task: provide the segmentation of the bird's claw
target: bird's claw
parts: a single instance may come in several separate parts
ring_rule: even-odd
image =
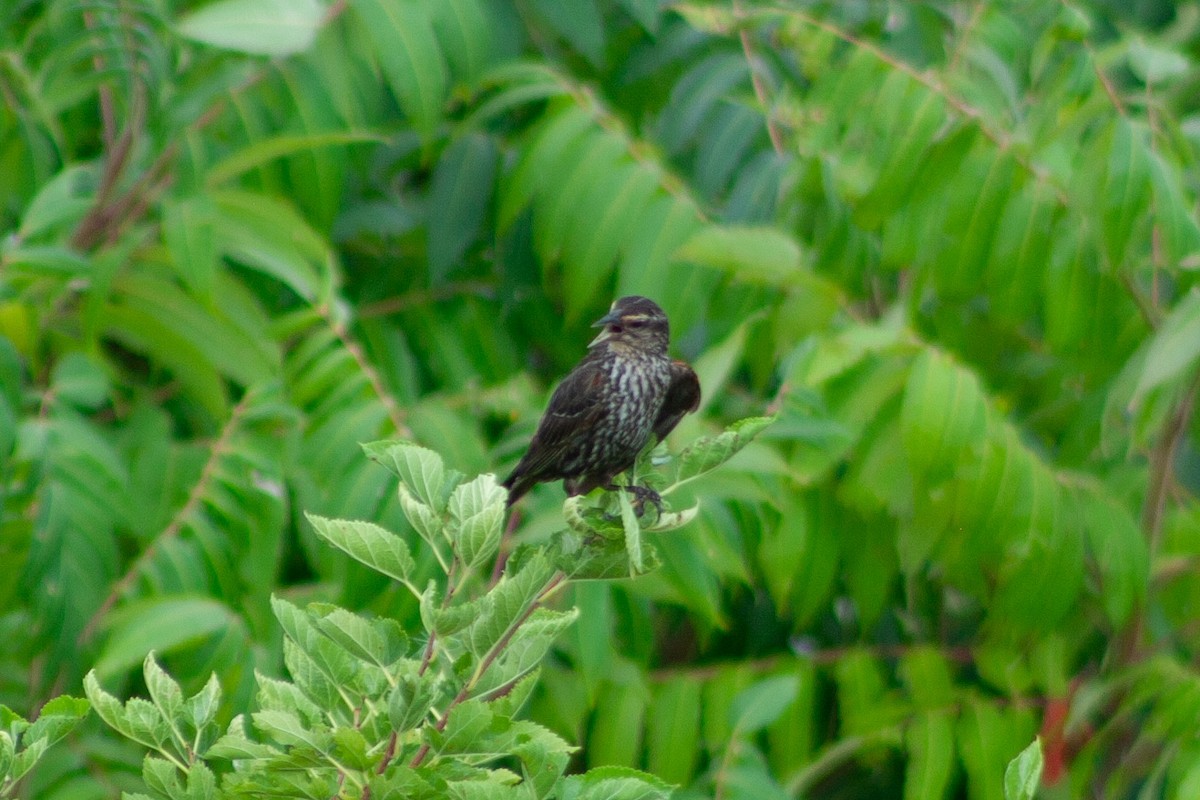
[[[634,495],[635,512],[639,518],[644,515],[644,506],[647,501],[651,503],[655,508],[658,516],[661,517],[663,510],[663,502],[661,497],[658,492],[653,489],[643,486],[631,485],[624,488]]]

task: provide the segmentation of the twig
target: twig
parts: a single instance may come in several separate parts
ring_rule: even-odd
[[[116,138],[116,126],[111,87],[106,83],[102,83],[98,89],[102,128],[102,134],[105,150],[111,152]],[[98,48],[93,57],[93,64],[97,75],[104,75],[106,68],[105,61]],[[93,12],[88,11],[83,13],[84,24],[90,31],[96,26]]]
[[[1161,531],[1161,523],[1167,491],[1178,447],[1187,429],[1191,416],[1197,391],[1200,387],[1200,373],[1197,374],[1176,407],[1150,457],[1151,475],[1141,521],[1143,531],[1147,538],[1152,559],[1158,548]]]
[[[948,72],[953,72],[958,69],[971,34],[977,25],[985,8],[988,4],[984,2],[976,2],[970,17],[960,33],[954,51],[947,69]]]
[[[745,26],[741,26],[739,32],[739,38],[742,50],[751,74],[751,80],[755,95],[763,111],[767,131],[773,148],[778,155],[784,155],[784,145],[781,133],[771,111],[771,106],[765,81],[756,66],[758,59],[754,52],[749,30]],[[740,0],[735,0],[734,5],[735,15],[741,18],[742,8]]]
[[[551,594],[564,584],[566,576],[559,570],[547,583],[537,597],[522,614],[489,649],[474,672],[472,677],[449,704],[441,716],[434,725],[434,730],[443,731],[447,725],[453,709],[467,699],[477,683],[504,650],[515,634],[520,628]],[[413,769],[419,766],[427,756],[431,745],[425,741],[408,765]]]
[[[1157,328],[1161,321],[1161,315],[1152,299],[1147,297],[1136,284],[1128,271],[1122,269],[1119,273],[1119,278],[1126,291],[1134,302],[1144,320],[1151,329]]]
[[[464,281],[450,283],[425,289],[419,289],[364,305],[359,308],[357,314],[360,319],[387,315],[400,312],[412,307],[421,306],[466,294],[475,294],[489,299],[495,295],[496,286],[495,282],[475,281]]]
[[[397,435],[411,439],[412,433],[405,421],[405,414],[395,399],[387,390],[378,372],[356,340],[352,338],[345,325],[333,318],[329,306],[323,305],[316,309],[354,360],[363,374],[367,379],[375,394],[384,407]]]

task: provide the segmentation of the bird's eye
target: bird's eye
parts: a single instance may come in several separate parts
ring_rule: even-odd
[[[627,323],[628,327],[635,328],[639,328],[643,326],[644,322],[639,320],[634,320]]]
[[[610,326],[613,334],[619,334],[623,332],[622,326],[615,324]]]

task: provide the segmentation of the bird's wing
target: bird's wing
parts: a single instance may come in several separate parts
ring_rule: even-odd
[[[597,416],[603,412],[603,405],[599,402],[605,377],[600,365],[585,360],[565,377],[554,391],[526,453],[510,478],[522,476],[538,476],[558,462],[562,451],[572,440],[591,428]]]
[[[658,441],[662,441],[676,426],[685,414],[693,412],[698,408],[701,397],[701,389],[697,375],[687,363],[679,360],[673,360],[670,365],[671,379],[662,405],[654,422],[652,429]]]

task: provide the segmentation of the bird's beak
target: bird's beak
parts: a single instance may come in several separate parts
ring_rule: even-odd
[[[593,323],[591,327],[601,327],[618,322],[621,318],[620,313],[615,310],[613,310]]]
[[[620,313],[611,310],[608,314],[593,323],[592,327],[599,327],[603,328],[600,332],[588,345],[589,349],[606,341],[612,336],[611,331],[606,327],[620,321]]]

